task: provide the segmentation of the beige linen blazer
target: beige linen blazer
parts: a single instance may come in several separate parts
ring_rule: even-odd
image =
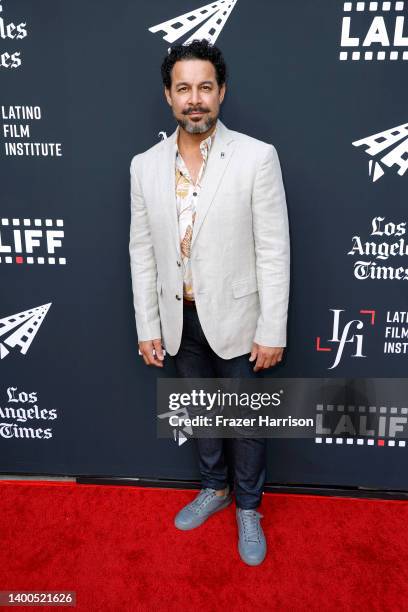
[[[228,128],[218,119],[217,130],[204,173],[194,226],[191,251],[191,266],[197,311],[204,334],[212,349],[222,358],[229,359],[251,351],[253,342],[272,347],[286,347],[286,335],[290,269],[290,251],[287,206],[278,154],[274,146]],[[179,349],[183,326],[183,283],[175,191],[175,154],[177,128],[172,135],[132,158],[130,168],[131,198],[131,215],[129,249],[136,327],[139,341],[161,338],[163,346],[170,355],[175,355]]]

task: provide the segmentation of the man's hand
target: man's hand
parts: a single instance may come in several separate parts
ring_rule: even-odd
[[[139,348],[143,358],[146,365],[153,365],[157,367],[163,367],[163,362],[164,358],[162,346],[161,342],[161,338],[151,340],[139,342]],[[154,348],[156,355],[152,352]]]
[[[257,371],[268,368],[275,365],[282,360],[283,353],[284,347],[269,347],[260,345],[254,342],[249,360],[249,361],[253,362],[256,357],[256,362],[253,371],[257,372]]]

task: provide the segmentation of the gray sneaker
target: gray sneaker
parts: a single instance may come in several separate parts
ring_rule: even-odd
[[[267,547],[264,533],[260,521],[264,515],[253,509],[244,509],[236,507],[236,513],[239,535],[238,549],[242,560],[249,565],[258,565],[265,559]]]
[[[189,530],[198,527],[208,519],[211,515],[220,510],[227,507],[232,501],[232,495],[228,486],[226,486],[227,492],[222,496],[217,496],[214,488],[202,488],[194,500],[182,508],[177,514],[174,520],[175,525],[178,529],[185,530]]]

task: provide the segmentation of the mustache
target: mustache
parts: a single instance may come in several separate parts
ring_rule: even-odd
[[[200,112],[202,113],[209,112],[209,109],[204,109],[206,108],[198,107],[200,108],[190,109],[185,109],[187,110],[183,111],[183,114],[187,115],[192,113],[195,112]]]

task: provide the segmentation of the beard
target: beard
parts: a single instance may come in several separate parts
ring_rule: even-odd
[[[185,118],[175,117],[178,124],[187,132],[191,134],[204,133],[211,129],[216,123],[219,115],[214,116],[210,116],[203,120],[196,122],[188,118],[188,114]]]

